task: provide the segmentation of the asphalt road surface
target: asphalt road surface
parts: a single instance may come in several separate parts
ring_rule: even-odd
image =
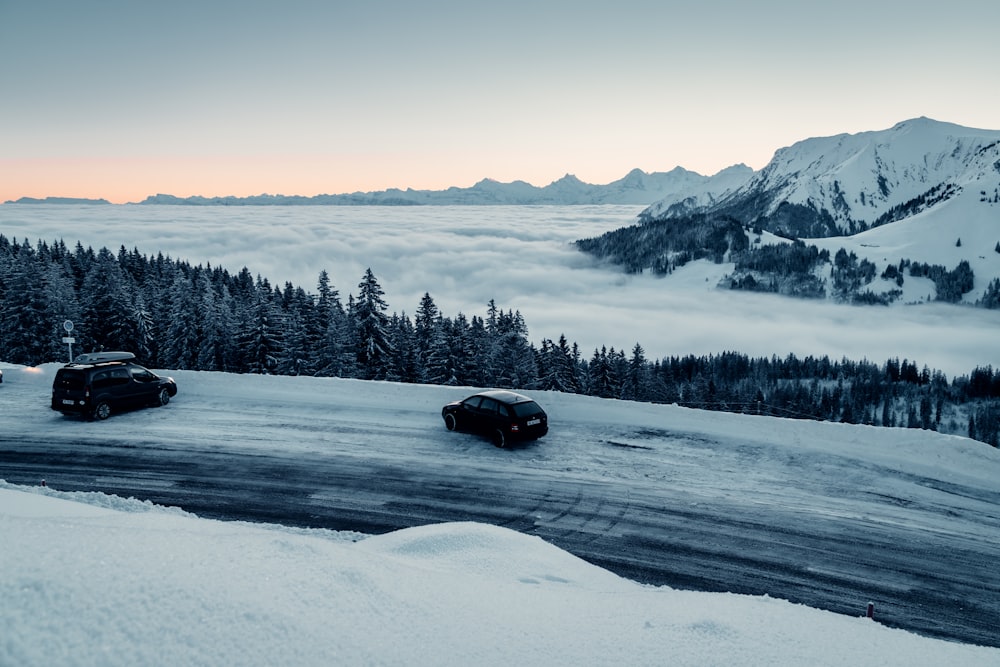
[[[0,439],[0,477],[14,484],[39,484],[41,480],[60,490],[98,491],[182,508],[203,517],[377,533],[436,522],[479,521],[536,535],[588,561],[639,582],[692,590],[761,594],[853,616],[863,616],[869,602],[874,602],[877,622],[935,637],[1000,648],[1000,546],[988,540],[957,540],[906,525],[873,524],[864,517],[805,514],[789,508],[750,506],[739,498],[705,497],[662,483],[642,484],[529,466],[500,473],[492,463],[462,453],[490,450],[489,444],[473,436],[449,433],[460,454],[452,460],[419,455],[403,459],[369,457],[331,452],[302,457],[227,448],[207,434],[203,442],[174,444],[151,438],[106,442],[98,437]],[[513,456],[538,457],[545,449],[545,440],[513,451]],[[632,445],[605,440],[610,455],[627,456]]]

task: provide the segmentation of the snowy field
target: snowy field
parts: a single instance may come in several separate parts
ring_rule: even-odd
[[[0,611],[5,637],[0,643],[0,664],[21,666],[302,665],[845,665],[970,666],[999,664],[1000,651],[934,640],[883,627],[865,618],[849,618],[768,598],[688,592],[640,586],[588,564],[533,537],[482,524],[456,523],[414,528],[352,542],[341,534],[204,520],[182,512],[97,493],[64,493],[0,484],[0,521],[7,546],[0,556]]]
[[[538,538],[492,525],[463,522],[421,526],[377,536],[202,519],[179,510],[103,493],[59,491],[58,475],[47,486],[0,483],[0,628],[0,665],[510,665],[999,665],[1000,650],[932,639],[871,622],[860,607],[854,616],[825,612],[766,596],[700,593],[640,585],[599,569]],[[444,431],[439,406],[469,389],[323,379],[172,372],[181,390],[170,406],[116,415],[104,423],[66,419],[48,409],[47,398],[57,363],[29,369],[6,364],[0,394],[1,444],[12,451],[20,440],[74,446],[81,452],[100,447],[222,448],[249,456],[268,453],[317,460],[333,449],[344,456],[395,461],[403,468],[416,459],[446,461],[454,476],[546,474],[611,484],[623,494],[638,494],[666,485],[698,504],[729,498],[751,507],[780,507],[808,522],[832,515],[884,528],[904,527],[960,545],[1000,543],[1000,521],[993,498],[1000,473],[1000,451],[970,440],[921,431],[784,420],[544,393],[537,396],[550,413],[552,432],[529,449],[499,450],[473,437]]]
[[[883,362],[890,357],[913,360],[954,377],[988,364],[1000,368],[1000,345],[995,344],[1000,312],[938,304],[864,308],[715,289],[718,282],[733,266],[695,261],[665,279],[623,275],[617,268],[600,267],[572,247],[571,242],[634,223],[642,206],[240,207],[0,205],[0,232],[10,239],[63,240],[69,245],[132,249],[239,272],[244,266],[279,287],[287,281],[315,293],[318,274],[326,269],[345,303],[370,266],[385,292],[390,311],[413,315],[426,291],[445,315],[485,315],[487,302],[524,314],[532,343],[565,335],[587,358],[603,345],[630,352],[638,341],[649,359],[737,351],[753,356],[815,355]],[[957,223],[935,237],[916,220],[912,225],[882,227],[844,242],[848,248],[880,264],[901,257],[954,267],[960,249],[971,254],[978,275],[1000,274],[1000,255],[981,249],[993,247]],[[907,300],[925,300],[932,287],[929,280],[907,279]],[[996,226],[980,225],[982,233],[993,239]],[[961,235],[967,242],[957,250],[951,235]]]

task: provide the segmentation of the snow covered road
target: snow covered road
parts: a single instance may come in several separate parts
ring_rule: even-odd
[[[984,444],[922,431],[828,424],[726,414],[542,392],[533,394],[550,414],[551,433],[538,442],[503,451],[476,437],[444,430],[440,405],[471,393],[470,389],[326,379],[246,376],[176,371],[180,393],[169,406],[116,415],[104,423],[64,418],[47,407],[54,364],[35,369],[5,366],[5,382],[0,388],[0,479],[19,484],[45,483],[57,489],[98,491],[178,506],[202,516],[377,533],[432,523],[470,520],[502,526],[538,536],[585,559],[637,581],[701,590],[764,594],[856,616],[872,601],[880,622],[934,636],[1000,647],[995,630],[1000,614],[1000,504],[1000,454]]]

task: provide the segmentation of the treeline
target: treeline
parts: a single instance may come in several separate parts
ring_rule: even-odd
[[[934,265],[903,259],[897,264],[889,264],[881,274],[881,278],[895,283],[897,288],[875,292],[870,287],[877,273],[877,265],[866,259],[859,259],[853,251],[839,249],[831,260],[829,252],[796,240],[789,243],[768,245],[735,257],[734,270],[729,277],[728,286],[733,289],[770,292],[808,298],[826,298],[825,282],[817,276],[824,264],[830,263],[829,283],[833,297],[840,302],[869,305],[886,305],[901,297],[906,276],[928,278],[935,284],[935,301],[958,303],[974,286],[974,274],[967,260],[961,260],[952,271],[941,265]],[[1000,279],[994,279],[975,305],[986,308],[1000,308]]]
[[[893,206],[873,221],[869,227],[872,228],[898,221],[917,214],[935,205],[952,197],[960,192],[960,188],[950,183],[942,183],[933,187],[926,192],[903,203]],[[880,175],[880,187],[883,187],[884,179]],[[882,190],[883,197],[888,194],[888,190]],[[862,205],[865,205],[864,194],[862,193]]]
[[[693,260],[708,259],[719,264],[730,254],[743,252],[749,250],[749,240],[741,224],[734,218],[722,216],[712,217],[698,214],[687,217],[648,220],[641,225],[623,227],[593,238],[579,240],[574,243],[582,251],[618,264],[628,273],[640,273],[648,269],[656,275],[665,275]]]
[[[733,262],[734,270],[719,285],[730,289],[774,293],[792,297],[823,299],[829,296],[839,302],[866,305],[888,305],[903,296],[902,287],[906,276],[929,278],[935,285],[935,301],[959,303],[974,288],[974,274],[968,261],[962,260],[954,269],[902,259],[898,264],[889,264],[880,277],[895,282],[897,287],[871,289],[878,270],[874,263],[842,248],[831,257],[830,252],[804,243],[793,235],[788,243],[761,244],[763,228],[759,221],[745,227],[738,216],[694,214],[685,217],[667,218],[641,218],[640,224],[622,227],[599,236],[575,241],[577,248],[598,258],[619,265],[628,273],[642,273],[647,270],[658,276],[666,275],[694,259],[707,259],[716,263]],[[829,216],[812,219],[819,214],[807,207],[782,204],[767,222],[783,221],[781,229],[800,229],[814,223],[824,227],[834,224]],[[899,207],[900,215],[909,215],[920,206],[951,195],[951,188],[942,186]],[[1000,309],[1000,279],[993,279],[975,306]],[[1000,252],[1000,241],[993,250]],[[813,237],[830,235],[814,233]]]
[[[150,258],[135,251],[67,247],[61,242],[20,243],[0,237],[0,360],[29,365],[66,358],[63,322],[73,320],[76,352],[110,349],[130,350],[152,367],[249,373],[348,377],[360,379],[558,391],[629,400],[672,403],[698,408],[886,426],[925,428],[964,434],[997,446],[1000,427],[1000,371],[986,366],[949,382],[944,375],[906,360],[889,360],[882,364],[808,357],[752,358],[739,353],[647,359],[638,342],[630,352],[603,347],[587,356],[564,336],[531,344],[521,313],[487,304],[484,316],[443,315],[426,292],[411,316],[389,312],[382,288],[369,268],[354,291],[343,299],[325,270],[319,274],[315,294],[286,282],[280,289],[245,268],[235,275],[220,267],[196,266],[161,255]]]

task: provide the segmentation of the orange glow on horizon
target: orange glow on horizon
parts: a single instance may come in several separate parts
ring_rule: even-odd
[[[668,171],[676,165],[638,165],[621,159],[604,163],[601,173],[582,172],[568,166],[561,169],[539,164],[532,156],[517,155],[495,156],[477,162],[464,155],[434,156],[430,158],[414,154],[383,155],[314,156],[316,155],[146,158],[141,157],[0,159],[0,203],[26,197],[34,198],[59,197],[107,200],[115,204],[139,202],[152,195],[242,197],[264,194],[305,196],[380,191],[390,189],[442,190],[451,187],[468,187],[485,178],[506,182],[520,180],[542,187],[570,172],[587,183],[606,184],[623,177],[636,166],[646,171]],[[702,173],[696,166],[681,165]]]

